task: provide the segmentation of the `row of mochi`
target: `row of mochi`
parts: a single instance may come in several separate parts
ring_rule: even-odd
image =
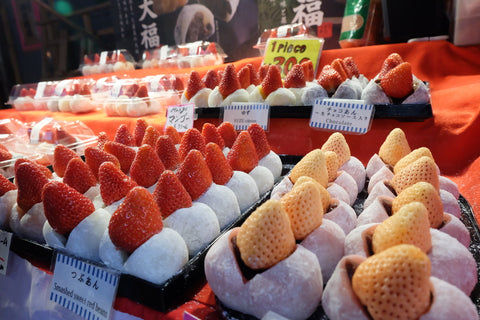
[[[138,119],[134,135],[123,125],[119,126],[113,141],[108,141],[104,135],[100,135],[97,147],[90,147],[85,150],[85,162],[70,149],[60,145],[55,149],[53,172],[33,162],[25,160],[16,164],[15,184],[8,181],[10,188],[9,197],[2,198],[11,209],[3,211],[4,225],[20,236],[46,243],[55,248],[64,249],[78,256],[98,261],[156,283],[162,283],[176,272],[194,255],[215,239],[221,231],[259,200],[260,196],[272,188],[274,181],[279,178],[282,167],[280,157],[271,151],[264,131],[259,125],[253,125],[238,134],[230,123],[224,123],[217,128],[211,124],[205,124],[201,132],[196,129],[187,130],[182,136],[170,126],[166,135],[161,135],[143,120]],[[158,265],[145,264],[145,268],[139,268],[136,263],[144,264],[134,253],[138,247],[150,248],[150,239],[164,228],[169,230],[165,239],[173,248],[160,244],[170,254],[157,258],[167,265],[157,272]],[[115,216],[121,216],[119,228],[112,227]],[[154,218],[152,212],[158,212],[160,218]],[[259,165],[259,160],[272,169]],[[161,226],[154,224],[155,219],[160,221]]]
[[[428,86],[413,75],[411,65],[403,60],[397,53],[392,53],[384,61],[380,71],[373,79],[369,80],[361,73],[352,57],[334,59],[331,63],[325,65],[316,78],[312,62],[308,60],[292,66],[283,80],[278,65],[261,65],[258,72],[250,62],[237,70],[233,64],[228,64],[223,71],[209,70],[202,79],[197,71],[191,72],[181,99],[182,104],[191,103],[198,107],[216,107],[245,102],[266,103],[272,106],[292,106],[313,105],[316,99],[330,98],[363,100],[369,104],[422,104],[429,103],[430,97]]]
[[[403,314],[406,319],[448,319],[460,314],[461,319],[478,319],[476,308],[469,296],[477,283],[476,262],[468,248],[470,240],[465,227],[456,217],[444,212],[439,193],[425,177],[407,165],[400,176],[394,179],[394,185],[404,187],[392,200],[389,212],[376,222],[366,223],[363,215],[373,206],[368,204],[358,218],[341,206],[336,194],[326,190],[335,182],[328,182],[327,151],[334,151],[341,157],[349,149],[339,133],[331,135],[323,147],[308,153],[281,182],[281,190],[274,190],[270,199],[247,218],[244,224],[221,237],[208,252],[205,261],[206,277],[217,298],[228,308],[260,318],[271,312],[290,319],[307,319],[321,305],[329,319],[389,319]],[[390,159],[398,149],[397,136],[401,130],[395,128],[389,135],[374,158]],[[411,161],[416,152],[404,147],[399,166]],[[357,177],[363,176],[367,187],[373,171],[370,164],[360,174],[351,174]],[[363,170],[352,163],[353,156],[342,165],[350,172]],[[455,194],[455,184],[444,177],[441,185]],[[436,214],[442,216],[443,222],[440,227],[429,217]],[[331,145],[331,139],[340,142]],[[434,169],[439,181],[438,168]]]

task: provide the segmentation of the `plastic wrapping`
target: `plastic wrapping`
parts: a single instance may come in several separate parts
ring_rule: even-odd
[[[84,76],[107,73],[127,71],[135,69],[135,61],[133,57],[127,50],[123,49],[111,51],[102,51],[101,53],[97,53],[85,56],[83,63],[78,67]]]
[[[270,29],[265,29],[261,35],[258,39],[254,47],[255,48],[260,50],[261,55],[264,55],[268,40],[274,38],[303,38],[301,37],[311,38],[308,27],[302,23],[293,24],[283,25],[279,27]]]
[[[56,145],[62,144],[76,151],[79,155],[83,155],[85,148],[96,143],[97,138],[91,129],[82,122],[78,121],[71,122],[54,120],[53,118],[46,118],[38,122],[28,123],[23,123],[14,119],[4,119],[0,121],[0,144],[7,148],[12,155],[11,159],[0,162],[0,173],[6,177],[11,178],[14,174],[14,164],[17,159],[22,158],[26,158],[35,161],[44,165],[48,165],[52,164],[53,158],[53,153]]]
[[[125,79],[116,81],[103,87],[107,95],[96,92],[98,96],[103,97],[101,103],[107,116],[114,116],[137,117],[154,114],[164,113],[169,105],[180,104],[180,98],[184,85],[184,79],[187,75],[158,75],[139,79]]]
[[[145,69],[160,68],[174,68],[179,69],[197,67],[219,65],[224,63],[224,60],[227,56],[219,45],[213,42],[199,41],[191,43],[175,46],[164,45],[159,48],[145,51],[142,57],[142,61],[139,63],[141,68]]]

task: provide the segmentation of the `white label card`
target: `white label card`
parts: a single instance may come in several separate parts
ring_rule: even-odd
[[[365,134],[370,128],[374,112],[374,105],[370,104],[365,104],[364,100],[332,99],[323,99],[321,100],[316,100],[313,106],[309,125],[313,128],[317,128],[326,130],[347,132],[357,134]]]
[[[232,103],[234,104],[224,107],[223,122],[229,122],[233,125],[236,130],[246,130],[250,124],[255,123],[261,126],[264,130],[268,130],[270,106],[268,104],[258,103]]]
[[[0,274],[6,275],[8,263],[8,260],[10,249],[12,234],[12,233],[2,230],[0,230]]]
[[[108,51],[102,51],[100,55],[99,64],[104,65],[102,64],[106,64],[108,55]]]
[[[166,123],[166,127],[171,126],[175,128],[179,132],[184,132],[193,127],[194,121],[194,108],[195,108],[194,104],[187,104],[183,105],[171,106],[167,108]]]
[[[41,98],[44,96],[44,92],[47,84],[46,82],[39,82],[37,85],[37,86],[34,98],[36,99]]]
[[[62,253],[56,253],[55,266],[50,294],[50,300],[59,304],[78,315],[86,319],[93,320],[109,320],[118,285],[120,273],[100,267],[67,255]]]

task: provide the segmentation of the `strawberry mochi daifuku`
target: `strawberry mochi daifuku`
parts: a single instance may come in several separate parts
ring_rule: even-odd
[[[181,103],[184,104],[191,103],[200,108],[203,107],[209,107],[208,101],[210,94],[213,90],[210,88],[205,86],[205,84],[202,80],[199,73],[195,70],[190,72],[189,78],[187,83],[187,87],[182,94],[181,99]]]
[[[163,225],[162,216],[152,194],[145,188],[137,186],[128,193],[125,199],[113,214],[100,242],[99,251],[101,260],[108,266],[119,269],[123,272],[143,279],[156,284],[160,284],[166,281],[183,267],[188,260],[188,250],[184,240],[177,232]]]
[[[266,167],[259,165],[256,148],[248,131],[241,131],[238,135],[227,155],[227,159],[230,165],[233,170],[242,171],[249,174],[255,180],[260,196],[271,190],[273,188],[275,179],[271,170]]]
[[[174,172],[167,170],[162,173],[154,191],[153,196],[162,214],[164,226],[172,229],[178,232],[185,241],[190,256],[194,255],[211,243],[220,234],[220,226],[216,214],[210,207],[203,203],[192,200],[190,196]]]
[[[43,187],[53,178],[52,174],[47,168],[32,161],[26,160],[17,160],[15,166],[15,183],[17,187],[17,197],[16,202],[11,209],[9,225],[11,230],[16,234],[22,237],[33,240],[41,243],[45,242],[42,232],[43,226],[46,220],[42,198]]]
[[[237,198],[234,192],[226,186],[217,184],[213,182],[212,175],[202,153],[196,149],[191,149],[188,153],[178,169],[176,174],[183,185],[191,197],[192,201],[201,202],[211,207],[217,216],[220,227],[222,229],[239,217],[241,213]]]
[[[249,102],[263,102],[269,105],[274,106],[291,106],[295,105],[296,101],[296,97],[294,93],[289,89],[284,87],[281,75],[279,66],[275,65],[270,65],[267,72],[260,85],[258,85],[256,89],[252,90],[248,98]]]
[[[352,57],[347,57],[343,59],[339,58],[334,59],[331,63],[324,66],[318,76],[317,79],[318,84],[326,90],[329,97],[340,99],[360,99],[363,90],[366,86],[368,82],[364,75],[360,74],[358,67]]]
[[[0,229],[9,229],[11,211],[16,202],[17,196],[17,186],[10,181],[2,175],[0,175]]]
[[[233,170],[217,144],[211,142],[206,145],[205,156],[205,160],[211,172],[213,182],[220,185],[224,185],[233,191],[237,199],[241,213],[245,211],[260,199],[258,188],[254,179],[248,174],[242,171]]]
[[[258,165],[263,166],[269,169],[272,173],[276,182],[279,179],[281,175],[283,167],[281,159],[278,154],[271,150],[266,134],[264,130],[261,126],[256,123],[252,123],[247,129],[254,144],[257,154],[259,160]]]
[[[312,81],[313,78],[309,79],[309,76],[305,72],[309,67],[305,66],[306,62],[303,64],[295,64],[290,70],[287,74],[285,78],[283,83],[284,87],[288,89],[295,95],[296,99],[294,105],[298,106],[307,105],[313,105],[316,99],[328,98],[328,94],[326,90],[316,82]],[[311,66],[312,70],[307,72],[312,72],[313,77],[313,66]],[[311,60],[307,61],[311,64]]]
[[[339,262],[331,279],[326,285],[322,298],[322,307],[329,319],[335,320],[346,319],[387,319],[394,315],[401,315],[403,319],[470,319],[474,320],[479,318],[476,307],[469,296],[454,286],[432,275],[431,270],[432,266],[427,255],[414,245],[408,244],[400,244],[367,258],[355,255],[347,255]]]
[[[404,62],[402,57],[397,53],[391,53],[384,61],[380,71],[368,84],[362,92],[361,99],[370,104],[425,104],[430,102],[430,94],[428,86],[422,81],[413,75],[410,63]]]
[[[212,290],[222,303],[229,308],[260,318],[270,311],[289,319],[306,319],[316,310],[320,303],[323,290],[323,283],[320,265],[315,255],[304,247],[296,244],[288,216],[278,200],[267,200],[250,215],[241,227],[234,228],[220,237],[209,250],[205,258],[205,275]]]
[[[249,95],[247,91],[241,87],[234,64],[228,64],[223,72],[219,85],[215,87],[209,95],[208,102],[208,106],[211,107],[228,106],[235,102],[249,102]]]
[[[107,228],[110,215],[105,209],[95,209],[92,201],[71,187],[61,182],[53,181],[45,185],[42,196],[42,200],[44,204],[45,215],[47,219],[42,230],[46,243],[50,246],[57,249],[63,249],[77,256],[93,260],[99,261],[99,244],[104,232]]]

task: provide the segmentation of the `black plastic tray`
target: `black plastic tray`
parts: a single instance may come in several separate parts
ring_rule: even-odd
[[[467,200],[460,194],[458,201],[462,212],[460,219],[465,225],[469,231],[471,239],[469,249],[477,263],[477,277],[480,281],[480,230],[471,207]],[[217,310],[222,319],[233,320],[254,320],[258,318],[234,310],[227,307],[217,298],[216,299]],[[477,282],[470,296],[472,301],[476,305],[478,314],[480,315],[480,282]],[[359,195],[353,207],[358,216],[363,210],[363,204],[368,194],[364,189]],[[329,319],[325,313],[321,305],[317,309],[307,320],[327,320]]]
[[[182,269],[168,280],[162,284],[158,285],[137,277],[127,274],[121,274],[117,294],[117,296],[124,297],[156,310],[163,312],[167,311],[183,303],[192,297],[205,282],[204,267],[204,259],[206,254],[214,241],[192,257]],[[26,239],[20,238],[14,235],[11,246],[12,250],[35,265],[46,270],[50,270],[52,265],[52,257],[54,256],[55,250],[49,246]],[[271,190],[260,197],[256,203],[242,213],[240,217],[227,226],[222,230],[220,235],[235,227],[240,226],[243,222],[256,208],[270,197]],[[289,156],[280,155],[283,164],[282,177],[286,175],[299,160],[301,156]]]
[[[374,119],[394,119],[405,122],[420,122],[432,117],[433,117],[432,107],[431,104],[409,104],[393,105],[375,105]],[[270,118],[285,118],[306,119],[310,119],[312,110],[312,106],[270,106]],[[213,107],[211,108],[196,108],[195,111],[199,119],[200,118],[219,118],[224,107]]]

